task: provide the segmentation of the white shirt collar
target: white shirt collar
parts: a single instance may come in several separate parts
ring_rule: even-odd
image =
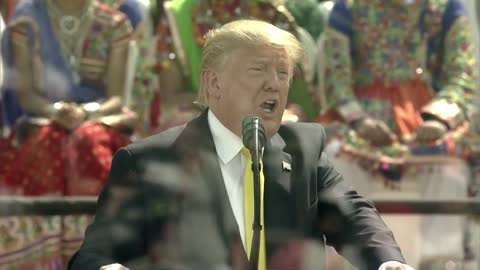
[[[228,163],[240,152],[244,145],[243,144],[242,139],[235,134],[221,123],[210,109],[208,112],[208,119],[209,127],[211,131],[216,149],[217,153],[224,164]]]

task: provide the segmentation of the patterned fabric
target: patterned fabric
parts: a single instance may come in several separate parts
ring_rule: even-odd
[[[123,14],[116,12],[104,5],[96,4],[95,21],[93,22],[88,35],[83,41],[81,65],[81,73],[90,79],[99,80],[104,73],[108,63],[109,50],[113,50],[118,47],[126,47],[131,37],[131,29],[127,23],[126,18]]]
[[[422,108],[430,102],[432,98],[432,94],[429,90],[428,86],[423,80],[411,80],[400,83],[390,83],[392,84],[378,82],[370,85],[366,88],[360,87],[355,88],[354,92],[361,107],[365,109],[371,117],[382,120],[390,126],[396,128],[399,133],[405,136],[411,136],[423,121],[420,112]]]
[[[194,7],[192,11],[192,26],[196,41],[201,48],[204,44],[204,37],[209,30],[219,27],[234,20],[242,18],[253,18],[265,21],[275,25],[284,30],[288,31],[297,35],[293,18],[283,6],[278,7],[267,1],[250,1],[247,7],[239,0],[229,1],[207,0],[205,6],[201,5]]]
[[[130,138],[114,128],[108,127],[102,124],[94,123],[86,123],[71,134],[65,150],[69,158],[67,166],[67,177],[65,195],[91,195],[95,196],[99,194],[105,183],[108,178],[109,173],[113,156],[117,150],[131,143]]]
[[[4,138],[0,137],[0,149],[2,150],[0,154],[0,195],[11,194],[17,194],[22,192],[19,190],[15,190],[15,188],[7,184],[7,174],[11,169],[10,164],[14,163],[16,155],[16,149],[13,144],[13,140],[9,138]]]
[[[325,36],[325,79],[324,88],[325,114],[320,120],[325,122],[354,120],[365,113],[371,117],[382,120],[395,132],[400,136],[400,141],[390,146],[377,148],[370,145],[365,141],[337,126],[336,130],[345,133],[336,135],[344,138],[343,151],[369,170],[382,173],[387,179],[400,179],[409,160],[418,156],[428,160],[437,156],[449,155],[471,160],[474,146],[468,137],[476,137],[465,122],[456,127],[445,137],[428,145],[418,145],[410,141],[423,121],[421,113],[433,102],[445,99],[459,105],[464,115],[468,115],[472,110],[478,79],[471,26],[467,20],[465,9],[459,0],[416,0],[409,4],[398,1],[392,2],[388,1],[338,0],[331,13]]]
[[[129,139],[118,131],[99,124],[86,123],[71,133],[51,123],[42,127],[37,131],[30,132],[24,143],[15,148],[10,148],[10,155],[1,155],[7,162],[5,180],[9,187],[27,195],[43,195],[47,194],[68,195],[97,195],[107,178],[110,160],[117,149],[129,143]],[[61,48],[56,40],[48,40],[53,36],[53,30],[44,27],[50,26],[45,0],[41,0],[33,2],[25,0],[17,8],[15,16],[20,17],[26,16],[32,19],[33,26],[42,26],[35,35],[26,31],[23,37],[17,31],[14,37],[24,41],[28,38],[34,38],[41,50],[32,56],[42,64],[44,80],[40,79],[34,87],[41,87],[40,91],[53,103],[60,98],[79,103],[93,101],[105,97],[103,81],[106,71],[109,56],[108,52],[127,45],[130,37],[130,28],[124,15],[94,1],[94,18],[81,46],[80,75],[85,79],[79,85],[74,84],[64,60]],[[16,84],[8,77],[7,88],[14,98]],[[15,106],[15,99],[8,99],[9,106]],[[3,41],[11,46],[12,40],[7,39]]]
[[[98,124],[86,124],[75,131],[73,135],[58,127],[52,126],[44,126],[38,135],[30,137],[17,151],[10,143],[0,157],[0,161],[8,161],[0,164],[0,194],[32,195],[98,195],[108,177],[112,156],[116,150],[130,143],[129,138],[121,134],[117,130]],[[91,222],[93,217],[85,215],[77,216],[40,216],[0,217],[0,270],[21,269],[60,270],[66,269],[66,265],[70,258],[78,249],[82,243],[85,229]]]
[[[330,18],[325,41],[325,52],[327,57],[325,83],[325,92],[328,108],[339,107],[359,100],[353,89],[361,88],[367,92],[370,85],[381,83],[388,85],[402,83],[412,80],[424,80],[436,93],[436,98],[446,97],[464,107],[471,104],[476,84],[475,56],[470,28],[466,21],[465,12],[462,5],[456,0],[444,0],[416,1],[412,4],[397,7],[384,1],[363,1],[337,1]],[[363,109],[369,112],[369,107]]]
[[[36,127],[28,133],[29,135],[21,145],[15,145],[12,140],[2,141],[2,153],[0,157],[0,189],[3,194],[44,195],[98,195],[108,175],[113,154],[117,149],[131,142],[129,138],[122,134],[118,130],[94,123],[85,123],[73,132],[69,132],[55,125]],[[44,17],[46,9],[46,1],[42,0],[29,1],[23,0],[17,7],[15,18],[26,16],[32,19],[31,29],[37,28],[38,32],[16,32],[16,43],[35,37],[33,44],[39,44],[41,49],[32,56],[43,64],[45,77],[39,79],[40,90],[52,103],[60,99],[80,103],[105,98],[103,80],[108,64],[109,51],[126,46],[130,38],[131,31],[124,15],[94,1],[94,18],[80,47],[81,57],[79,72],[84,80],[77,85],[73,83],[67,64],[62,53],[62,48],[54,38],[48,17]],[[36,216],[0,217],[0,269],[22,269],[57,270],[65,269],[67,261],[79,247],[82,241],[85,228],[91,222],[92,216]],[[15,81],[9,81],[6,86],[11,88],[10,94],[15,94]],[[19,105],[15,99],[9,99],[9,106]],[[48,91],[56,91],[66,95],[56,96]],[[2,41],[11,45],[12,38]],[[13,123],[20,114],[12,117]]]
[[[87,225],[91,223],[93,217],[85,215],[80,215],[76,216],[30,216],[4,217],[0,218],[0,270],[23,269],[48,270],[61,270],[66,269],[66,265],[69,259],[80,246],[82,242],[84,232]]]
[[[6,122],[11,128],[19,117],[25,115],[16,96],[17,82],[14,72],[15,68],[12,47],[13,42],[29,45],[32,50],[32,55],[36,70],[42,77],[36,79],[34,87],[51,102],[61,101],[82,103],[100,100],[106,98],[104,77],[108,66],[108,52],[114,49],[127,46],[130,38],[131,30],[127,20],[123,14],[95,1],[93,9],[92,22],[84,25],[90,26],[90,29],[86,29],[84,39],[78,41],[80,51],[78,72],[81,80],[76,82],[72,73],[73,68],[66,57],[63,47],[57,37],[49,18],[46,0],[33,1],[29,0],[19,2],[13,19],[18,22],[24,20],[26,27],[15,29],[14,36],[8,30],[2,42],[2,56],[5,64],[8,68],[6,73],[5,82],[2,86],[3,104],[5,106]]]
[[[101,124],[86,123],[71,134],[59,126],[49,125],[42,127],[38,134],[30,137],[13,153],[14,157],[5,172],[5,181],[10,190],[21,190],[21,194],[34,196],[45,195],[98,195],[108,177],[112,158],[116,150],[131,143],[129,138],[123,135],[116,129],[107,127]]]
[[[478,73],[476,66],[475,55],[475,48],[472,41],[473,37],[471,32],[466,30],[465,25],[470,25],[466,17],[460,17],[451,27],[449,32],[445,35],[445,52],[443,61],[444,65],[439,69],[438,93],[438,97],[444,97],[464,107],[473,106],[472,102],[477,94],[477,83],[476,81]]]
[[[138,27],[135,31],[134,36],[138,49],[138,56],[135,69],[134,80],[130,108],[138,114],[142,125],[140,128],[143,131],[144,135],[151,132],[152,128],[150,124],[150,108],[156,92],[158,92],[158,86],[157,79],[158,73],[155,69],[156,62],[155,55],[156,44],[152,35],[152,30],[150,24],[150,20],[146,17],[150,14],[143,14],[142,23],[138,24]]]
[[[128,107],[138,114],[140,125],[136,131],[142,135],[147,135],[150,131],[152,127],[149,120],[150,108],[157,86],[155,82],[157,74],[155,67],[156,62],[154,54],[155,44],[152,35],[149,7],[145,7],[139,0],[101,0],[107,5],[124,13],[128,18],[134,30],[133,37],[138,52],[134,67],[130,69],[133,73],[133,84],[130,97],[128,97],[129,101]]]
[[[201,5],[195,6],[192,12],[192,25],[194,32],[196,42],[198,43],[201,48],[204,44],[204,37],[207,32],[211,29],[217,28],[231,21],[244,15],[245,11],[241,7],[241,0],[225,1],[207,0],[205,4]]]
[[[221,26],[236,19],[244,17],[250,17],[269,22],[287,31],[294,33],[296,32],[294,25],[294,19],[287,11],[272,4],[266,1],[253,1],[248,5],[248,9],[244,8],[245,4],[242,5],[241,0],[227,1],[207,0],[205,6],[208,7],[206,11],[204,6],[200,5],[193,9],[193,27],[196,41],[202,48],[204,44],[204,37],[207,33],[210,30]]]
[[[156,49],[156,53],[157,63],[155,67],[156,71],[160,72],[164,69],[170,68],[171,61],[176,58],[174,47],[172,34],[171,32],[169,23],[165,14],[161,14],[157,25],[156,32],[157,36]]]
[[[324,2],[330,2],[332,1],[327,1],[305,0],[286,0],[285,4],[287,8],[293,15],[297,24],[308,31],[316,41],[326,26],[326,18],[328,18],[328,11],[324,7]]]

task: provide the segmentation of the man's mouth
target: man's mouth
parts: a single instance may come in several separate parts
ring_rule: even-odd
[[[269,100],[264,101],[260,106],[264,112],[269,113],[270,113],[274,112],[277,106],[277,101],[273,99],[269,99]]]

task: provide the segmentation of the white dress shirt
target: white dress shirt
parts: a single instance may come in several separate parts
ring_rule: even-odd
[[[247,163],[247,157],[240,153],[244,145],[243,144],[242,139],[227,128],[218,120],[210,109],[208,112],[208,121],[210,130],[212,134],[221,169],[222,174],[231,207],[237,223],[244,248],[246,247],[245,238],[245,227],[244,204],[244,185],[243,180]]]

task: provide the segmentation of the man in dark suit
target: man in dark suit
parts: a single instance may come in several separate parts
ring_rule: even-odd
[[[184,126],[175,128],[125,147],[116,154],[112,164],[110,179],[99,198],[95,222],[87,229],[83,245],[70,262],[70,269],[84,270],[138,269],[146,260],[148,265],[156,264],[160,269],[247,269],[248,261],[247,251],[250,240],[246,235],[252,224],[247,224],[244,180],[248,157],[242,153],[241,120],[250,115],[257,115],[263,120],[267,141],[263,149],[263,166],[264,184],[263,193],[264,245],[267,269],[287,264],[278,263],[282,248],[299,239],[314,239],[322,243],[326,240],[360,269],[412,269],[406,264],[391,232],[382,221],[373,205],[355,192],[334,169],[323,152],[325,135],[321,125],[310,123],[280,124],[295,66],[302,56],[301,46],[293,35],[265,22],[250,20],[243,20],[230,23],[207,34],[201,66],[202,70],[198,103],[207,108],[201,115]],[[324,260],[320,258],[317,269],[322,269]],[[265,265],[259,264],[259,269],[265,269]]]

